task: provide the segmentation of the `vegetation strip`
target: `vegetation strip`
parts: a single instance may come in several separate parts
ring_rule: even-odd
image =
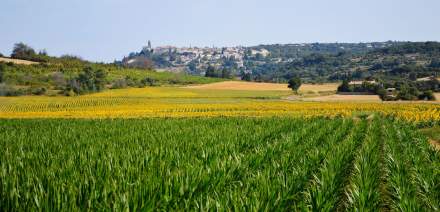
[[[356,127],[354,133],[342,140],[336,140],[336,147],[328,157],[327,157],[318,174],[314,176],[314,179],[305,193],[304,203],[302,203],[303,207],[314,210],[329,210],[336,209],[338,201],[340,197],[340,191],[343,186],[344,179],[347,175],[354,153],[357,144],[363,141],[363,125]]]
[[[380,204],[380,194],[379,187],[381,174],[380,163],[380,155],[381,135],[382,135],[381,131],[380,121],[373,121],[368,129],[365,133],[366,134],[365,139],[362,143],[361,147],[356,154],[351,175],[349,178],[348,184],[345,190],[345,195],[342,200],[341,205],[346,210],[351,210],[358,209],[368,211],[373,211],[379,208]]]
[[[410,130],[414,130],[399,124],[389,125],[387,134],[390,148],[390,152],[388,158],[388,164],[390,171],[389,177],[391,186],[392,202],[393,209],[402,210],[418,211],[433,210],[438,210],[439,206],[439,173],[440,161],[439,156],[425,140],[415,137],[409,137],[417,135],[411,135]]]
[[[395,120],[379,118],[370,120],[361,119],[323,118],[297,119],[293,118],[221,118],[74,120],[48,119],[22,120],[0,120],[0,208],[6,211],[13,210],[70,210],[267,210],[412,210],[433,211],[438,210],[440,156],[413,127]]]

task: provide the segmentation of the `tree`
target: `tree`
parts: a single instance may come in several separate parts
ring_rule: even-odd
[[[248,73],[243,73],[241,79],[242,80],[247,81],[251,81],[252,79],[251,73],[247,72]]]
[[[47,50],[45,49],[41,49],[43,50],[40,50],[38,54],[41,56],[48,56]]]
[[[26,59],[28,60],[33,58],[36,54],[34,49],[27,45],[21,42],[15,44],[11,55],[12,58],[22,59]]]
[[[221,77],[224,78],[231,78],[231,73],[228,69],[224,68],[225,69],[222,69]]]
[[[288,87],[292,89],[293,91],[297,92],[300,87],[302,83],[301,79],[298,77],[293,77],[295,78],[291,78],[288,82]]]
[[[95,70],[91,67],[87,67],[83,69],[83,72],[78,75],[75,79],[71,80],[66,88],[67,91],[73,90],[75,93],[80,94],[92,92],[97,92],[103,90],[105,85],[105,80],[106,74],[104,71],[100,70]]]
[[[208,77],[218,77],[218,76],[214,67],[210,65],[209,65],[205,73],[205,76]]]
[[[188,70],[189,68],[190,72],[195,73],[197,70],[197,63],[196,65],[195,61],[191,61],[188,65]]]
[[[350,92],[353,90],[350,88],[349,81],[345,79],[344,79],[342,83],[338,88],[338,90],[337,88],[338,92]]]
[[[417,74],[414,72],[410,72],[409,75],[409,79],[413,81],[416,81],[417,79]]]

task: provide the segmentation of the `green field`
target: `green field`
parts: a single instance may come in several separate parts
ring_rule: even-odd
[[[440,208],[440,155],[428,144],[427,139],[412,126],[387,119],[331,119],[321,118],[311,119],[273,118],[221,118],[199,119],[184,118],[180,119],[134,119],[88,120],[39,119],[31,120],[0,120],[0,207],[0,211],[65,211],[88,210],[98,211],[121,210],[145,211],[156,210],[172,211],[177,210],[222,210],[245,211],[311,210],[318,211],[354,210],[369,211],[386,210],[409,211],[434,211]]]

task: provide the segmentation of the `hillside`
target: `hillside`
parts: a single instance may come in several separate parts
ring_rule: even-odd
[[[94,63],[72,56],[52,57],[45,55],[31,56],[30,60],[4,58],[0,58],[0,96],[41,95],[47,95],[51,96],[62,95],[66,95],[70,96],[98,92],[107,89],[113,89],[129,87],[136,87],[174,85],[201,84],[221,81],[221,79],[193,76],[183,73],[173,73],[165,71],[157,71],[150,69],[126,68],[113,64]],[[31,61],[36,57],[40,62]]]
[[[170,46],[153,48],[150,44],[139,52],[133,52],[119,63],[125,66],[142,66],[162,68],[175,71],[181,71],[196,75],[211,75],[220,77],[224,75],[241,77],[246,80],[272,82],[285,82],[293,76],[300,76],[303,80],[311,82],[325,82],[343,80],[348,74],[352,78],[360,80],[370,77],[388,75],[394,75],[400,77],[407,75],[407,72],[414,72],[420,77],[438,75],[440,68],[439,56],[440,44],[436,42],[390,42],[354,43],[325,43],[260,45],[252,47],[228,47],[220,48],[214,47],[210,48],[186,47],[179,48]]]

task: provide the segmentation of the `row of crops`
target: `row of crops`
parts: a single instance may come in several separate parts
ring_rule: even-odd
[[[355,210],[367,211],[386,210],[413,211],[434,211],[440,209],[440,156],[412,126],[390,119],[369,119],[317,118],[307,119],[285,118],[219,118],[201,119],[186,118],[182,119],[139,119],[83,120],[44,119],[28,120],[0,120],[0,211],[18,210],[29,211],[40,210],[61,211],[88,210],[224,210],[252,211],[257,210],[312,210],[316,211]]]
[[[214,98],[148,98],[126,97],[79,97],[75,98],[59,97],[52,97],[0,98],[0,118],[106,118],[173,117],[242,117],[246,116],[259,117],[277,116],[282,117],[350,117],[357,113],[376,113],[416,123],[426,123],[431,124],[440,123],[440,105],[427,103],[364,103],[334,102],[330,103],[318,102],[290,102],[278,100],[270,100]]]

